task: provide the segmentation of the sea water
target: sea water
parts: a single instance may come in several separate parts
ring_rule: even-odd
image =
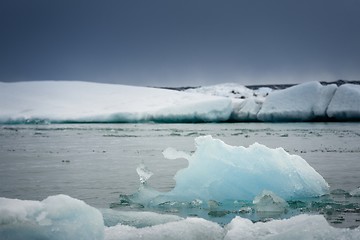
[[[151,211],[179,215],[183,217],[196,215],[211,221],[226,224],[238,215],[257,221],[265,221],[270,218],[285,218],[305,212],[323,214],[331,225],[338,227],[349,227],[354,228],[360,226],[360,197],[352,197],[349,193],[360,186],[360,123],[235,123],[213,124],[81,124],[37,125],[1,125],[0,130],[0,197],[34,200],[42,200],[52,195],[65,194],[84,201],[91,206],[102,209],[103,213],[110,208],[121,211]],[[301,156],[329,183],[331,194],[311,201],[288,202],[290,210],[283,214],[267,216],[255,216],[246,211],[253,206],[242,208],[243,212],[235,213],[220,207],[215,211],[207,209],[197,209],[193,211],[182,211],[177,208],[172,209],[159,207],[152,209],[134,205],[120,205],[122,198],[137,192],[140,185],[139,177],[136,170],[139,165],[146,166],[153,174],[146,184],[160,192],[169,192],[174,188],[176,183],[173,178],[177,171],[188,166],[186,159],[167,160],[162,153],[169,146],[190,154],[195,151],[194,138],[206,135],[210,135],[230,145],[247,147],[255,142],[265,145],[270,148],[282,147],[289,153]],[[216,207],[224,203],[212,202],[207,205]]]

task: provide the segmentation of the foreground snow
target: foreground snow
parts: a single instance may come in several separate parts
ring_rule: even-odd
[[[135,239],[225,239],[229,240],[236,239],[340,239],[360,239],[360,227],[353,230],[332,228],[322,216],[318,215],[299,215],[288,219],[254,223],[247,219],[236,217],[228,224],[222,227],[216,223],[199,218],[190,217],[185,219],[166,215],[150,213],[155,220],[146,227],[138,227],[120,224],[112,226],[105,226],[106,215],[102,216],[100,211],[78,200],[65,195],[58,195],[49,197],[41,202],[35,201],[0,198],[0,236],[1,240],[34,239],[67,239],[71,240],[92,239],[96,240]],[[117,216],[131,216],[137,223],[150,215],[146,212],[131,212],[123,213],[110,210],[106,212],[113,212],[112,217]]]
[[[245,121],[284,121],[341,120],[360,120],[360,85],[345,84],[339,87],[335,85],[322,86],[319,82],[310,82],[291,87],[283,90],[272,90],[268,88],[261,88],[257,90],[251,90],[241,85],[235,84],[224,84],[193,89],[183,92],[152,88],[83,82],[55,81],[0,83],[0,123],[7,123],[72,122],[200,122]]]

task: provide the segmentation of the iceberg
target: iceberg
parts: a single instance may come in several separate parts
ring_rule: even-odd
[[[358,103],[360,99],[360,85],[345,84],[338,87],[334,84],[324,86],[317,82],[309,82],[281,90],[273,90],[269,88],[250,89],[238,84],[222,84],[178,91],[154,88],[74,81],[35,81],[33,82],[0,83],[0,123],[67,123],[80,122],[89,123],[106,122],[128,123],[145,122],[178,123],[240,121],[259,121],[270,122],[328,120],[336,120],[343,121],[360,119],[360,108]]]
[[[302,121],[317,121],[319,120],[326,121],[335,119],[341,121],[360,119],[360,111],[358,102],[360,101],[360,86],[353,84],[344,84],[339,87],[335,84],[323,85],[318,82],[313,81],[297,85],[281,90],[274,90],[267,87],[263,87],[256,90],[252,90],[242,85],[232,83],[228,83],[202,87],[186,90],[186,92],[199,93],[206,95],[226,97],[232,99],[232,112],[229,121],[238,121],[243,122],[252,121],[275,122]]]
[[[199,94],[180,92],[176,91],[152,88],[128,86],[113,84],[105,84],[85,82],[67,81],[36,81],[34,82],[0,83],[0,122],[5,123],[16,123],[59,122],[171,122],[218,122],[228,120],[232,110],[232,104],[230,99],[222,97],[206,96]]]
[[[254,198],[265,190],[269,191],[286,200],[314,197],[323,195],[329,193],[329,186],[322,176],[318,173],[303,159],[300,156],[288,154],[283,148],[272,149],[257,143],[252,144],[248,148],[240,146],[236,147],[228,145],[219,139],[215,139],[210,136],[200,136],[195,139],[196,151],[191,155],[181,154],[173,150],[168,150],[164,151],[165,158],[173,159],[180,156],[188,160],[189,164],[187,168],[179,170],[174,177],[176,184],[175,188],[165,195],[171,199],[190,201],[195,199],[199,199],[203,201],[214,200],[218,201],[233,200],[245,200],[252,201]]]
[[[346,84],[339,87],[331,101],[328,107],[327,111],[327,115],[332,118],[339,120],[356,120],[360,119],[360,85]]]
[[[302,199],[321,196],[329,193],[329,186],[322,176],[311,167],[304,159],[296,155],[291,155],[281,148],[272,149],[260,144],[255,143],[246,148],[241,146],[237,147],[228,145],[219,139],[215,139],[209,135],[195,138],[196,150],[192,155],[170,148],[163,151],[164,157],[168,159],[184,158],[188,160],[188,167],[178,171],[174,177],[176,185],[171,191],[163,193],[153,189],[145,182],[153,174],[142,165],[137,168],[141,183],[139,190],[135,193],[120,200],[132,204],[139,204],[150,207],[169,206],[188,206],[195,207],[199,205],[203,207],[211,206],[231,203],[226,207],[232,208],[234,202],[240,201],[251,202],[257,195],[259,199],[253,202],[261,209],[264,202],[268,203],[267,193],[271,192],[270,197],[274,206],[283,208],[286,204],[278,199],[291,200]],[[259,197],[261,193],[266,194]]]
[[[257,118],[262,121],[268,122],[289,121],[308,121],[318,119],[323,119],[327,117],[326,112],[328,106],[334,94],[337,89],[337,85],[330,85],[324,86],[317,82],[310,82],[298,85],[279,91],[275,91],[269,94],[257,115]]]

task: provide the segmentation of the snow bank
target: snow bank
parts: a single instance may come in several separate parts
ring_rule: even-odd
[[[128,225],[134,227],[141,228],[146,227],[178,221],[183,220],[181,217],[174,215],[154,213],[155,212],[146,212],[124,211],[118,211],[110,209],[100,209],[103,216],[105,226],[109,227],[119,225],[119,224],[124,225]]]
[[[42,81],[39,82],[0,83],[0,122],[88,122],[142,122],[146,121],[165,122],[216,122],[228,120],[232,111],[231,100],[226,98],[187,93],[175,91],[142,87],[123,86],[123,85],[82,82],[56,81]]]
[[[135,239],[133,240],[142,239],[157,240],[166,239],[166,240],[170,239],[174,240],[178,239],[181,240],[185,239],[192,240],[190,239],[199,240],[203,239],[206,240],[212,240],[223,239],[225,234],[225,230],[217,224],[200,218],[188,218],[183,220],[144,228],[138,228],[120,225],[119,225],[105,229],[105,240],[117,240],[121,235],[121,239]]]
[[[327,120],[330,118],[340,120],[360,120],[360,85],[345,84],[338,88],[334,85],[323,86],[318,82],[309,82],[282,90],[272,90],[268,88],[260,88],[254,91],[238,84],[222,84],[186,90],[185,92],[153,88],[71,81],[37,81],[33,82],[0,83],[0,123],[94,122],[164,122],[168,123],[181,122],[211,122],[234,121],[262,121],[266,122]]]
[[[263,99],[253,98],[247,98],[249,99],[241,100],[233,100],[233,110],[230,118],[234,121],[257,121],[257,115],[259,111],[260,110],[264,100]]]
[[[271,191],[285,200],[318,196],[328,193],[329,187],[326,181],[303,159],[299,156],[295,155],[290,155],[281,148],[271,149],[261,144],[255,143],[247,148],[230,146],[218,139],[214,139],[210,136],[203,136],[195,138],[196,150],[192,155],[181,154],[172,149],[164,152],[166,158],[173,159],[180,156],[186,158],[189,163],[188,167],[177,172],[174,178],[177,184],[173,190],[165,194],[167,198],[190,201],[195,199],[223,201],[226,200],[247,200],[252,201],[254,198],[265,190]]]
[[[67,239],[103,239],[104,235],[104,227],[102,215],[97,209],[89,206],[82,201],[70,197],[65,195],[59,195],[55,196],[51,196],[41,202],[35,201],[30,201],[14,199],[0,198],[0,239],[4,240],[29,239],[50,239],[54,240]]]
[[[231,99],[233,103],[233,108],[232,113],[230,119],[232,121],[257,121],[257,114],[261,107],[263,103],[265,98],[272,90],[271,88],[260,88],[257,90],[252,90],[242,85],[233,83],[224,83],[226,84],[221,84],[209,86],[201,87],[195,89],[191,89],[185,90],[188,92],[205,94],[206,95],[227,97]]]
[[[250,220],[238,217],[234,218],[225,228],[227,233],[224,239],[226,240],[241,239],[253,240],[270,239],[283,239],[300,240],[304,239],[311,240],[322,240],[341,239],[354,240],[360,238],[360,229],[358,228],[354,230],[333,228],[329,225],[324,217],[319,215],[299,215],[286,220],[275,220],[264,223],[261,222],[253,223]]]
[[[105,229],[105,239],[108,240],[122,239],[145,239],[149,240],[154,239],[158,240],[165,239],[219,239],[232,240],[245,239],[249,240],[254,239],[288,239],[294,240],[301,239],[332,240],[343,239],[352,240],[359,239],[360,235],[360,228],[354,230],[346,229],[340,229],[332,227],[328,224],[323,216],[317,215],[300,215],[284,220],[275,220],[263,223],[263,222],[252,223],[250,220],[239,217],[234,218],[230,223],[223,228],[215,223],[198,218],[188,218],[177,222],[173,222],[145,228],[137,228],[120,225]]]
[[[254,96],[254,91],[245,87],[245,86],[233,83],[223,83],[225,84],[220,84],[209,86],[207,86],[191,89],[186,90],[186,92],[195,93],[199,93],[207,95],[216,96],[226,97],[238,99],[244,99],[249,98]],[[268,89],[264,88],[256,92],[260,95],[265,94]]]
[[[266,99],[259,112],[258,113],[257,118],[262,121],[270,121],[274,122],[279,121],[309,121],[318,118],[326,118],[326,110],[337,88],[337,85],[331,85],[323,86],[318,82],[310,82],[298,85],[279,91],[272,92]]]
[[[232,111],[229,121],[253,121],[276,122],[296,121],[329,120],[329,118],[340,120],[360,120],[360,85],[346,84],[338,87],[334,84],[324,86],[317,82],[308,82],[285,89],[281,90],[273,90],[269,88],[260,88],[257,90],[251,90],[242,85],[236,84],[222,84],[197,88],[187,90],[187,92],[200,93],[206,95],[226,97],[232,99]]]
[[[346,84],[339,87],[331,101],[329,105],[327,110],[327,114],[330,118],[334,118],[340,120],[351,120],[360,119],[360,85]]]
[[[239,239],[322,239],[326,240],[337,239],[360,239],[360,227],[353,230],[333,228],[328,224],[323,216],[317,215],[299,215],[288,219],[254,223],[247,219],[236,216],[231,222],[223,227],[216,223],[200,218],[191,217],[184,219],[174,216],[142,212],[118,212],[108,209],[103,211],[103,217],[98,210],[87,205],[82,201],[63,195],[49,197],[41,202],[15,199],[0,198],[0,239],[5,240],[30,239],[88,240],[143,239],[154,239],[158,240],[165,239],[209,239],[219,240],[224,239],[228,240]],[[113,218],[122,219],[121,223],[117,222],[112,226],[104,226],[104,222],[111,222]],[[145,220],[140,220],[145,216]]]

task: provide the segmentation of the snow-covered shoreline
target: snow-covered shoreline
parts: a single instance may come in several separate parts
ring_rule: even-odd
[[[223,84],[179,91],[144,87],[127,86],[123,85],[70,81],[37,81],[33,82],[0,83],[0,123],[55,123],[78,122],[82,123],[109,122],[127,123],[140,122],[154,122],[171,123],[194,122],[258,121],[269,122],[308,121],[360,121],[360,85],[350,84],[344,84],[339,87],[335,84],[324,86],[317,82],[309,82],[281,90],[274,90],[265,87],[253,90],[237,84]]]

